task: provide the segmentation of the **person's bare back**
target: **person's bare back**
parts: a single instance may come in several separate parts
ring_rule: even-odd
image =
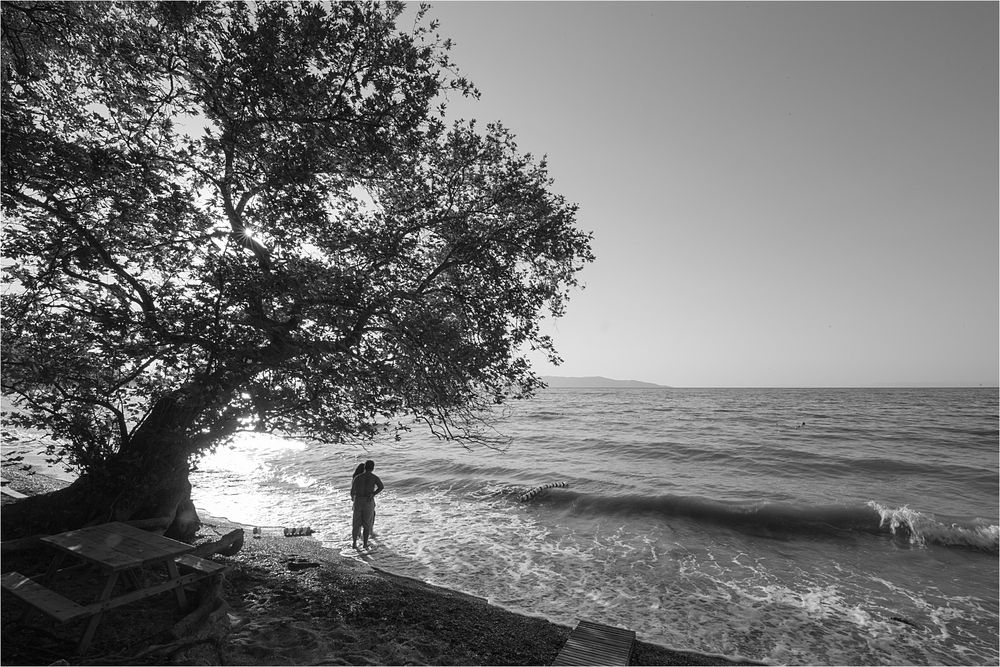
[[[369,460],[365,462],[365,471],[355,476],[352,482],[351,491],[351,496],[353,503],[352,546],[356,549],[359,532],[363,534],[363,542],[364,548],[368,548],[368,541],[373,529],[375,514],[375,505],[374,496],[381,492],[384,486],[379,477],[373,473],[374,462]]]
[[[366,470],[365,472],[357,476],[353,481],[351,494],[353,499],[371,499],[385,487],[379,477],[372,472]]]

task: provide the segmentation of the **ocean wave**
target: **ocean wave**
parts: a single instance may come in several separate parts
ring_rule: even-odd
[[[933,544],[957,547],[967,547],[997,553],[1000,542],[1000,526],[990,524],[984,521],[979,521],[964,525],[955,522],[945,523],[937,520],[933,516],[913,510],[906,506],[899,508],[891,508],[870,500],[866,505],[880,516],[880,527],[887,529],[892,535],[900,535],[908,539],[911,543],[920,545]]]
[[[680,518],[718,525],[750,534],[778,537],[813,536],[848,537],[859,534],[890,536],[920,547],[931,545],[967,548],[993,553],[1000,553],[1000,528],[983,520],[945,523],[928,513],[924,513],[905,507],[893,508],[871,501],[864,505],[802,505],[721,501],[695,496],[660,495],[656,496],[625,495],[615,496],[583,493],[568,489],[554,489],[535,498],[537,503],[578,514],[643,514],[671,518]]]

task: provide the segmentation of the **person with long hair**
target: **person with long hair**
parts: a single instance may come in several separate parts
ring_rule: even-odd
[[[379,477],[373,473],[374,465],[373,460],[367,460],[364,465],[364,470],[360,474],[356,472],[352,482],[351,493],[353,504],[352,545],[356,550],[359,533],[363,535],[363,548],[367,549],[369,537],[373,531],[373,527],[375,515],[375,502],[374,497],[383,490],[384,486]]]

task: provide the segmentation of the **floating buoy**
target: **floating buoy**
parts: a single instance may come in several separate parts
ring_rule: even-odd
[[[532,499],[542,491],[551,488],[564,488],[568,487],[568,483],[563,481],[551,483],[536,487],[525,493],[520,496],[520,502],[526,502]]]
[[[283,531],[285,537],[300,536],[308,536],[312,534],[313,530],[309,527],[294,527],[292,528],[284,528]]]

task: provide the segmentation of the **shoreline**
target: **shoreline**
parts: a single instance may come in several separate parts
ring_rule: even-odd
[[[169,664],[232,664],[255,665],[290,664],[523,664],[528,665],[551,664],[572,628],[491,604],[485,599],[394,573],[342,555],[310,536],[285,537],[279,527],[265,527],[260,538],[253,535],[253,527],[198,507],[202,525],[194,544],[213,541],[237,527],[245,529],[244,547],[232,557],[216,557],[231,567],[223,585],[228,631],[188,643],[169,657]],[[148,613],[146,628],[126,606],[107,615],[87,656],[73,656],[70,650],[59,656],[73,664],[109,663],[127,656],[128,664],[164,664],[163,654],[148,652],[165,620]],[[722,656],[665,647],[636,639],[631,665],[706,665],[761,664]],[[3,664],[51,664],[58,650],[49,643],[45,652],[37,653],[38,638],[22,632],[4,611]],[[44,464],[6,463],[3,468],[4,487],[28,495],[50,491],[69,482],[44,472]],[[122,624],[132,624],[130,631],[110,631],[117,616]],[[70,624],[61,636],[72,639],[77,627]],[[11,556],[5,556],[5,570],[14,569]]]
[[[520,618],[529,623],[551,626],[556,634],[562,635],[558,647],[562,647],[572,628],[552,621],[544,617],[508,609],[490,602],[485,598],[389,571],[367,562],[344,556],[312,536],[283,537],[280,526],[261,527],[262,536],[255,541],[274,539],[296,551],[304,551],[336,568],[347,568],[353,571],[367,572],[376,577],[387,580],[402,588],[410,588],[451,599],[461,600],[473,605],[486,606],[500,614]],[[765,664],[740,658],[669,647],[636,638],[631,665],[728,665]],[[204,527],[211,526],[219,537],[234,528],[243,528],[249,542],[254,539],[252,533],[254,526],[236,521],[230,518],[213,515],[207,510],[196,507]],[[524,664],[551,664],[558,650],[546,660],[529,662]],[[454,664],[515,664],[474,662]],[[601,619],[577,619],[599,621]]]

